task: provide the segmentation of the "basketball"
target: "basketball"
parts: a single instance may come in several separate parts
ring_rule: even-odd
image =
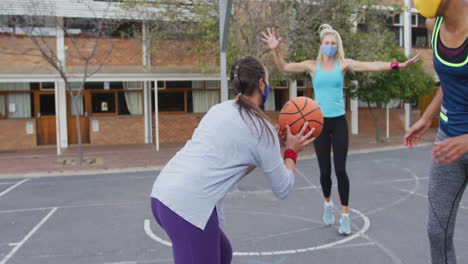
[[[318,104],[313,100],[307,97],[300,96],[292,99],[285,103],[283,107],[280,112],[279,119],[280,132],[286,135],[286,126],[289,125],[292,134],[296,134],[300,131],[302,127],[305,122],[309,122],[308,127],[305,133],[309,133],[310,129],[315,128],[315,130],[313,133],[313,137],[318,137],[322,130],[323,124],[323,117],[322,112]]]

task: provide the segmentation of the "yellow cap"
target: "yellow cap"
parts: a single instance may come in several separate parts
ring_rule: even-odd
[[[417,10],[424,16],[428,18],[434,18],[439,7],[441,2],[441,0],[414,0],[414,5]]]

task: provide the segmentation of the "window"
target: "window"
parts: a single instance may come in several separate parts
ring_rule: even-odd
[[[0,119],[13,118],[31,118],[33,115],[33,104],[31,86],[29,83],[0,83]]]
[[[306,82],[303,80],[297,80],[297,87],[300,88],[305,88],[306,86]]]
[[[387,28],[393,33],[393,38],[396,44],[397,42],[400,47],[403,45],[401,37],[402,31],[401,27],[397,27],[391,26]]]
[[[412,14],[411,17],[412,25],[411,29],[412,31],[411,36],[412,34],[412,45],[416,47],[425,47],[423,48],[429,47],[429,40],[428,42],[429,37],[428,32],[425,25],[426,18],[419,14]],[[402,14],[398,15],[394,15],[386,21],[388,29],[394,34],[394,38],[401,48],[404,45],[403,32]]]
[[[105,113],[110,113],[114,114],[116,113],[115,109],[115,97],[116,97],[114,92],[107,92],[105,93],[94,93],[91,95],[92,103],[92,113],[98,113],[96,114]]]
[[[52,82],[48,82],[46,83],[41,83],[41,90],[54,90],[55,88],[55,84]]]
[[[411,17],[411,22],[412,26],[417,26],[418,24],[418,14],[412,14]]]
[[[186,113],[190,112],[199,113],[205,113],[214,105],[220,102],[220,82],[216,80],[201,80],[193,81],[190,80],[186,81],[158,81],[158,110],[162,113]],[[152,88],[153,112],[155,111],[154,96],[154,82],[151,82]],[[232,89],[228,90],[232,93]]]
[[[6,114],[6,96],[4,94],[0,94],[0,119],[3,119],[7,117]]]
[[[96,116],[103,115],[141,115],[143,112],[142,82],[91,82],[85,84],[85,89],[90,91],[91,99],[91,113]]]
[[[274,97],[275,101],[275,110],[279,111],[280,110],[281,110],[283,106],[289,99],[289,90],[283,89],[275,89]]]
[[[426,29],[424,28],[414,28],[412,31],[412,45],[418,47],[428,47],[428,33]]]
[[[54,116],[56,112],[55,109],[55,95],[53,94],[43,94],[39,95],[40,104],[40,108],[39,111],[42,117],[43,116]]]
[[[418,15],[418,22],[417,26],[420,27],[426,27],[425,22],[426,24],[426,18],[423,16],[419,14]]]
[[[64,26],[66,36],[92,37],[93,38],[97,37],[102,38],[133,38],[141,34],[141,22],[108,19],[84,18],[75,18],[66,17],[64,20]]]
[[[54,36],[56,35],[55,31],[56,21],[54,17],[40,16],[26,16],[14,15],[12,16],[4,15],[0,17],[0,33],[6,33],[20,35],[31,34],[37,36]]]

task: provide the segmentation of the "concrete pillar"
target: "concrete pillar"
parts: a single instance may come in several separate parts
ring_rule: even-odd
[[[411,31],[412,27],[411,14],[412,0],[405,0],[404,17],[404,43],[405,55],[407,58],[411,57],[412,53],[412,38]],[[411,105],[407,103],[405,103],[405,130],[409,129],[411,125]]]
[[[154,80],[155,93],[155,133],[156,149],[158,152],[160,148],[159,131],[159,116],[158,97],[158,80]]]
[[[150,144],[153,142],[152,133],[152,113],[151,82],[145,80],[143,84],[144,116],[145,141],[146,144]],[[151,45],[149,35],[150,34],[148,26],[144,21],[142,24],[142,41],[143,65],[145,68],[151,66],[151,53],[150,49]]]
[[[289,99],[291,99],[297,97],[297,82],[298,81],[294,80],[290,82],[289,87]]]

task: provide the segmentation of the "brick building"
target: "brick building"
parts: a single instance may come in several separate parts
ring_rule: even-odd
[[[82,142],[86,144],[129,144],[181,142],[188,140],[206,111],[220,100],[220,90],[219,75],[204,73],[195,61],[200,54],[195,53],[190,41],[170,41],[158,43],[161,47],[172,47],[148,54],[148,43],[136,36],[119,36],[100,38],[93,58],[89,63],[89,70],[100,70],[88,78],[83,91],[83,97],[79,105]],[[26,7],[31,0],[3,0],[0,4],[0,150],[32,148],[43,145],[58,145],[61,149],[77,142],[75,111],[71,107],[70,98],[65,89],[65,84],[57,73],[40,55],[37,47],[17,23],[24,17],[31,15],[31,10]],[[53,5],[53,18],[47,8],[35,7],[41,18],[37,24],[51,49],[61,58],[68,73],[78,73],[70,78],[71,86],[79,86],[83,64],[75,50],[88,50],[92,52],[94,40],[85,34],[91,25],[85,21],[98,18],[113,20],[124,20],[123,10],[119,9],[119,1],[93,0],[78,1],[66,0],[49,0]],[[432,72],[432,54],[429,48],[429,37],[424,25],[424,18],[413,8],[412,13],[413,52],[423,51],[424,67]],[[281,107],[290,97],[289,83],[274,88],[264,110],[275,120]],[[387,25],[394,33],[401,46],[403,45],[403,15],[389,15]],[[397,108],[391,112],[392,131],[403,131],[403,110]],[[373,128],[367,111],[360,111],[359,132],[372,132]],[[310,80],[297,80],[297,96],[312,96],[312,91]],[[131,24],[144,36],[147,31],[144,21],[131,20]],[[210,58],[212,68],[217,66],[218,57]],[[57,17],[63,26],[56,26]],[[100,62],[105,58],[105,63]]]

